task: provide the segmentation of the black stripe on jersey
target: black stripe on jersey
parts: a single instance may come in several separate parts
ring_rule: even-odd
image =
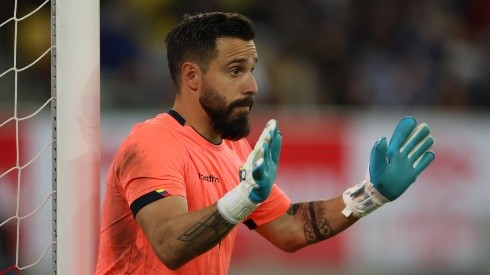
[[[165,198],[166,197],[156,191],[152,191],[140,197],[133,202],[130,206],[131,212],[133,213],[133,217],[135,217],[138,212],[145,206],[157,200]]]
[[[248,219],[244,221],[243,224],[244,224],[251,230],[255,229],[257,226],[255,222],[251,219]]]
[[[183,126],[185,125],[186,120],[178,113],[174,110],[169,110],[168,113],[170,115],[180,124]]]

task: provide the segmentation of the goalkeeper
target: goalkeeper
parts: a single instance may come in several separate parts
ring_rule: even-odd
[[[366,178],[336,197],[325,200],[292,203],[275,183],[282,140],[277,121],[269,120],[253,149],[244,138],[250,133],[249,113],[259,88],[252,73],[258,57],[253,39],[255,35],[252,22],[242,15],[216,12],[185,17],[183,22],[170,31],[166,38],[168,63],[172,78],[177,88],[174,104],[171,110],[134,126],[130,134],[120,147],[108,172],[102,217],[99,251],[96,274],[227,274],[238,224],[242,223],[254,230],[280,249],[291,252],[332,237],[352,225],[360,218],[402,195],[434,158],[430,148],[434,142],[427,124],[418,124],[414,118],[406,117],[401,120],[389,140],[382,138],[375,142],[371,152]]]

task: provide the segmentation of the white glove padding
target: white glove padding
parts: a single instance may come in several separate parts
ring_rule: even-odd
[[[222,216],[230,222],[236,224],[242,221],[260,205],[269,195],[276,176],[278,160],[282,141],[282,137],[278,130],[277,124],[276,120],[272,119],[267,124],[259,138],[253,150],[249,155],[244,165],[240,169],[239,173],[240,177],[240,183],[221,198],[217,204],[218,209]]]
[[[356,217],[359,218],[367,215],[386,203],[390,201],[380,194],[369,179],[369,173],[367,173],[366,179],[354,186],[346,190],[343,194],[343,200],[346,205],[342,212],[343,215],[347,217],[352,214]]]

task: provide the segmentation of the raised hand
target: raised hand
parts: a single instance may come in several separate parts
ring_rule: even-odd
[[[277,121],[275,120],[270,120],[263,131],[256,144],[252,152],[244,165],[240,170],[240,177],[241,181],[248,181],[252,188],[249,197],[253,202],[258,203],[262,202],[269,196],[271,189],[276,177],[279,157],[282,143],[282,136],[278,130]]]
[[[415,119],[411,117],[406,117],[401,120],[396,128],[388,145],[384,137],[378,140],[375,144],[371,152],[369,170],[370,180],[378,191],[386,198],[391,201],[397,199],[416,179],[419,174],[433,161],[435,156],[433,152],[429,150],[434,143],[434,139],[431,135],[428,125],[424,123],[418,125]]]
[[[414,183],[419,174],[426,169],[436,156],[430,149],[434,143],[434,139],[427,124],[423,123],[418,125],[416,121],[413,117],[405,117],[398,124],[388,145],[385,137],[380,138],[374,145],[371,152],[368,172],[365,180],[353,187],[348,189],[344,192],[343,197],[346,207],[342,212],[346,217],[352,214],[357,217],[361,217],[366,215],[388,202],[396,199],[407,190],[410,185]]]
[[[228,192],[218,201],[217,206],[219,211],[223,217],[232,223],[237,223],[241,221],[257,208],[260,203],[267,199],[270,194],[272,186],[276,178],[278,162],[282,141],[282,136],[278,130],[277,121],[272,118],[266,125],[253,150],[249,155],[245,163],[240,169],[240,182],[238,186]]]

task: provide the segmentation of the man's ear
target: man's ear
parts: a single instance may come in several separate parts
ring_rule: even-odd
[[[182,81],[184,86],[188,87],[192,90],[194,90],[194,91],[198,89],[200,83],[201,71],[197,64],[190,62],[185,62],[182,66]]]

